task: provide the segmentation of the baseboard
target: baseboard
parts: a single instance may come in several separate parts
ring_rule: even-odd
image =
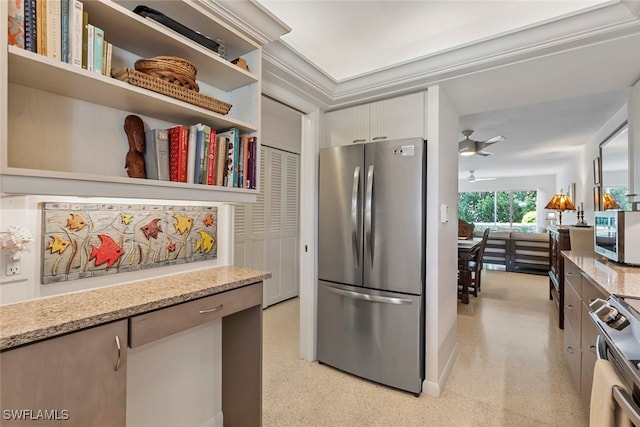
[[[456,359],[458,354],[458,344],[456,343],[454,348],[437,382],[430,381],[426,380],[423,381],[423,392],[431,396],[439,397],[453,368]]]

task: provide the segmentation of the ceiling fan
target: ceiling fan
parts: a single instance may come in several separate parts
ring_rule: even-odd
[[[474,170],[470,170],[467,178],[468,182],[473,183],[473,182],[486,181],[493,180],[497,179],[495,177],[477,178],[476,178],[474,174]]]
[[[484,141],[480,141],[474,140],[470,138],[471,134],[475,131],[471,130],[463,130],[462,133],[465,137],[465,139],[459,142],[459,154],[464,156],[468,156],[476,154],[482,156],[487,156],[493,154],[489,152],[484,151],[485,148],[497,142],[505,141],[505,137],[501,135],[496,136]]]

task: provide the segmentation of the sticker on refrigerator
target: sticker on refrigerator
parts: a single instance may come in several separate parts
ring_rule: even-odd
[[[398,155],[405,156],[414,156],[415,154],[415,146],[413,145],[406,145],[400,147],[393,150],[393,153]]]

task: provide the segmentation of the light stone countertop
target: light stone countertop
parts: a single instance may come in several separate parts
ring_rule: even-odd
[[[562,251],[563,255],[579,267],[595,284],[599,286],[604,293],[625,297],[636,298],[640,298],[640,267],[635,267],[618,264],[608,260],[592,251],[573,251]]]
[[[0,350],[2,350],[113,321],[203,297],[216,294],[259,282],[271,277],[272,273],[229,266],[222,266],[160,277],[78,292],[48,297],[12,304],[0,306]]]

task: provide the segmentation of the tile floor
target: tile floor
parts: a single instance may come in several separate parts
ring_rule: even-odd
[[[437,398],[423,394],[419,397],[363,380],[316,362],[310,363],[299,359],[298,300],[293,299],[264,310],[263,426],[501,426],[588,426],[587,421],[563,355],[563,332],[558,329],[554,305],[548,298],[548,281],[546,277],[491,270],[484,270],[483,275],[483,290],[478,298],[471,297],[470,305],[458,304],[458,336],[459,354],[443,393]]]

